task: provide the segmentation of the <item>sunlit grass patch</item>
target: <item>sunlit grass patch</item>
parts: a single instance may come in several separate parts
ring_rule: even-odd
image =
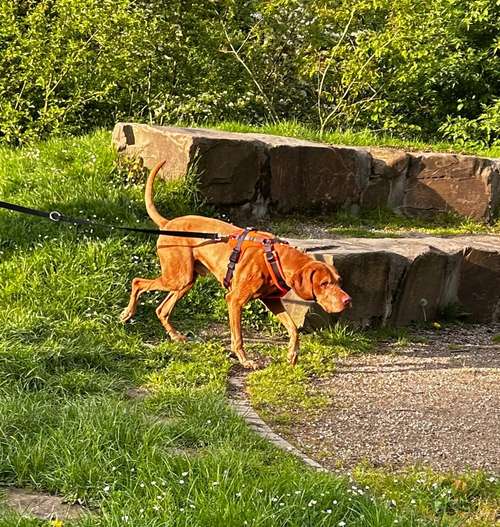
[[[302,340],[298,366],[292,368],[288,365],[281,350],[275,349],[268,350],[273,358],[273,363],[265,369],[251,373],[248,378],[248,387],[252,402],[256,407],[263,411],[264,415],[275,422],[292,422],[291,414],[304,410],[311,411],[322,408],[330,402],[330,398],[320,392],[314,381],[335,371],[336,361],[355,353],[367,352],[372,348],[373,342],[370,337],[338,323],[333,327],[313,334],[304,336]]]
[[[363,466],[359,466],[354,470],[353,475],[357,482],[375,494],[382,497],[393,507],[403,507],[414,510],[419,517],[430,519],[440,517],[451,524],[455,521],[466,525],[489,526],[494,524],[495,516],[500,509],[500,482],[498,478],[479,471],[459,474],[446,474],[434,472],[428,469],[412,468],[393,473]]]
[[[210,123],[210,127],[233,132],[248,132],[287,136],[307,140],[339,145],[387,147],[404,149],[414,151],[426,151],[449,152],[481,155],[491,157],[500,157],[500,147],[496,146],[489,147],[482,147],[478,145],[461,145],[441,140],[425,142],[418,138],[405,140],[383,132],[375,132],[371,130],[341,130],[328,129],[322,136],[318,130],[293,120],[285,120],[275,123],[269,123],[261,125],[250,125],[241,122],[229,121]]]
[[[315,227],[322,230],[329,235],[371,238],[392,237],[397,238],[415,233],[439,236],[500,233],[500,219],[489,225],[482,222],[452,214],[441,214],[429,219],[415,218],[407,218],[386,209],[362,209],[356,216],[343,211],[329,214],[318,215],[313,219],[304,215],[283,216],[272,220],[272,229],[281,236],[298,237],[304,237],[304,226]]]

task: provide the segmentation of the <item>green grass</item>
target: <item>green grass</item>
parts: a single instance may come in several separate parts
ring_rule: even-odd
[[[301,349],[298,366],[291,368],[283,360],[279,349],[268,345],[264,351],[266,356],[270,356],[273,360],[268,367],[250,374],[247,383],[252,403],[262,414],[269,421],[283,425],[294,423],[297,413],[320,410],[332,401],[323,395],[319,395],[319,390],[315,387],[314,380],[319,377],[333,373],[335,369],[335,363],[338,358],[345,357],[354,353],[360,353],[367,352],[373,348],[374,339],[341,325],[303,337],[301,341]]]
[[[500,157],[500,146],[485,148],[474,145],[469,147],[444,141],[425,142],[418,138],[405,140],[385,133],[376,133],[370,130],[352,131],[348,130],[344,131],[327,130],[321,138],[318,130],[294,121],[285,121],[274,124],[270,123],[259,126],[249,125],[239,122],[225,121],[202,126],[234,132],[248,132],[287,136],[302,139],[340,145],[384,147],[397,148],[414,151],[425,151],[446,152],[477,155],[489,157]]]
[[[0,471],[0,484],[49,491],[92,506],[94,515],[65,525],[109,527],[200,526],[340,526],[370,527],[400,525],[411,526],[456,525],[466,514],[475,520],[492,506],[496,484],[483,477],[471,492],[451,496],[443,507],[431,508],[436,493],[425,488],[418,490],[419,509],[410,504],[411,489],[395,507],[384,494],[394,486],[383,483],[361,494],[353,494],[349,477],[314,472],[258,437],[228,407],[225,396],[227,376],[231,363],[219,339],[180,345],[168,341],[153,312],[162,295],[146,296],[132,325],[122,326],[117,319],[128,298],[130,280],[135,276],[155,276],[158,272],[154,238],[121,235],[61,225],[0,211]],[[116,166],[108,132],[98,132],[78,139],[55,139],[21,150],[0,148],[0,199],[76,215],[94,215],[102,221],[136,225],[150,225],[143,206],[143,176]],[[266,376],[269,385],[273,368],[294,385],[297,371],[309,379],[355,343],[361,353],[370,345],[362,336],[339,330],[306,338],[301,369],[293,370],[284,365],[285,349],[269,349],[274,361]],[[180,304],[174,321],[183,330],[198,335],[201,324],[227,321],[222,292],[211,280],[203,280]],[[167,216],[197,210],[202,206],[187,189],[177,186],[161,190],[161,207]],[[5,510],[0,498],[0,526],[48,526],[47,522],[23,519]],[[259,306],[246,310],[246,322],[260,328],[267,320]],[[144,400],[129,400],[125,394],[128,387],[147,386],[151,395]]]
[[[355,216],[342,211],[327,215],[319,215],[313,218],[303,215],[293,215],[277,217],[272,219],[270,228],[278,235],[299,238],[312,231],[321,232],[318,236],[341,236],[375,238],[388,237],[396,238],[411,235],[416,233],[434,236],[443,236],[477,234],[500,234],[500,219],[490,225],[471,219],[452,214],[444,214],[430,219],[408,218],[398,215],[391,211],[382,209],[362,210]]]

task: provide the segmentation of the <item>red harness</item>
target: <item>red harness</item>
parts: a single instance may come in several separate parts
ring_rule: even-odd
[[[286,283],[278,255],[274,247],[275,243],[287,244],[287,242],[276,238],[269,238],[265,235],[257,233],[257,236],[247,237],[250,232],[257,231],[254,228],[248,227],[230,236],[228,242],[233,249],[229,259],[227,270],[223,283],[226,288],[230,288],[236,265],[240,259],[244,250],[249,247],[262,247],[264,259],[274,285],[279,291],[278,297],[281,298],[291,289]]]

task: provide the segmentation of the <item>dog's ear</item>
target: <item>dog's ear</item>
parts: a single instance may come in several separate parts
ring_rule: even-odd
[[[293,290],[304,300],[314,300],[313,279],[313,274],[322,267],[321,262],[309,262],[293,274],[290,284]]]

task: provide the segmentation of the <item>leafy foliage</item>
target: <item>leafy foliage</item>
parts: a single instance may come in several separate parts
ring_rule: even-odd
[[[412,1],[392,2],[388,0],[343,0],[336,3],[307,0],[234,0],[175,2],[116,0],[34,0],[22,1],[0,0],[0,141],[16,145],[50,134],[82,132],[97,126],[107,126],[123,118],[159,123],[216,121],[222,118],[256,123],[293,118],[319,128],[322,133],[331,128],[350,129],[369,128],[403,137],[442,137],[483,146],[498,144],[500,79],[497,5],[495,0]]]

